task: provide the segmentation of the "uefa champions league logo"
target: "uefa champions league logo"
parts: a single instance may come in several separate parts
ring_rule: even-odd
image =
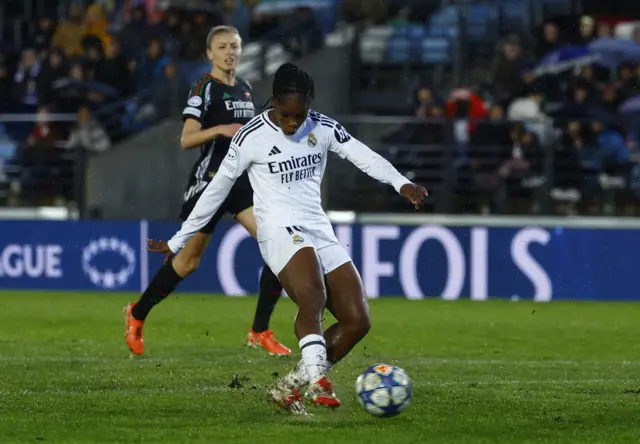
[[[103,237],[92,241],[83,249],[82,260],[83,271],[94,285],[101,288],[112,289],[121,287],[127,283],[135,271],[136,263],[135,251],[129,245],[126,241],[118,239],[114,237],[108,238]],[[103,271],[98,269],[93,262],[96,257],[106,253],[114,253],[120,256],[125,262],[117,271],[109,268]]]

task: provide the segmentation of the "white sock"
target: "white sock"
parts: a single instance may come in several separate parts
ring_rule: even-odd
[[[300,347],[305,370],[310,382],[314,382],[326,375],[328,370],[327,365],[326,344],[324,338],[320,335],[314,334],[310,334],[301,339],[299,342]]]

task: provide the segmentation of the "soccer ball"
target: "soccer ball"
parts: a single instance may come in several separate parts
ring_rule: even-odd
[[[356,390],[358,399],[367,412],[375,416],[383,418],[387,418],[395,416],[402,412],[409,404],[411,400],[413,391],[411,381],[404,370],[393,365],[381,364],[376,364],[366,369],[356,380]]]

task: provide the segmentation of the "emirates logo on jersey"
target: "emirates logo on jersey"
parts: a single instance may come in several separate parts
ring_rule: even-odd
[[[281,174],[281,183],[288,183],[306,179],[315,176],[317,167],[322,161],[322,154],[316,153],[298,157],[291,157],[289,160],[268,162],[268,166],[270,174]]]
[[[255,108],[252,101],[224,100],[226,110],[234,113],[234,118],[239,119],[250,119],[254,117],[255,113]]]

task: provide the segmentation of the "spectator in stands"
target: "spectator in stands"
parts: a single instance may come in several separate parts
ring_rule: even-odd
[[[164,42],[165,47],[167,54],[171,57],[177,57],[181,54],[185,39],[183,31],[183,24],[181,20],[179,12],[175,9],[170,8],[165,13],[163,20],[154,28],[153,33]]]
[[[162,77],[162,73],[165,65],[168,63],[169,59],[164,54],[162,42],[158,38],[153,38],[149,41],[145,55],[141,57],[137,65],[137,86],[138,91],[139,90],[143,89]]]
[[[541,58],[549,53],[559,49],[565,45],[560,36],[560,32],[557,22],[549,21],[543,25],[541,38],[538,40],[535,53],[536,57]]]
[[[83,37],[85,36],[84,9],[80,3],[74,2],[69,7],[67,19],[63,20],[59,23],[52,40],[52,46],[59,47],[63,49],[67,57],[77,56],[83,54],[82,43]]]
[[[511,143],[511,148],[506,157],[502,162],[498,170],[498,175],[502,182],[508,181],[511,182],[511,187],[515,186],[520,189],[521,179],[528,177],[532,174],[538,173],[540,168],[541,152],[536,136],[532,133],[526,131],[523,125],[519,124],[514,124],[511,129],[510,133]],[[518,190],[520,195],[522,190]]]
[[[624,62],[619,65],[618,70],[617,76],[618,80],[617,83],[617,87],[620,92],[622,98],[625,100],[631,97],[636,94],[636,86],[637,80],[634,74],[635,67],[632,63]]]
[[[120,96],[128,96],[134,93],[135,87],[135,82],[131,71],[129,68],[129,61],[120,51],[120,45],[117,40],[113,40],[106,48],[105,56],[102,67],[102,70],[99,76],[100,81],[116,89]]]
[[[557,114],[557,117],[565,121],[586,118],[589,114],[590,108],[593,106],[589,96],[590,90],[591,88],[589,83],[581,80],[576,80],[571,91],[571,96],[564,104]]]
[[[181,82],[177,66],[174,62],[170,61],[164,65],[162,75],[160,87],[165,94],[153,94],[149,102],[141,105],[134,118],[134,124],[141,127],[147,126],[156,121],[168,118],[173,113],[180,109],[182,105],[180,98],[185,96],[188,92],[188,87]]]
[[[14,85],[13,90],[16,101],[24,104],[34,106],[38,104],[38,98],[37,94],[36,81],[41,68],[40,62],[38,61],[36,52],[34,48],[29,48],[22,51],[21,58],[14,76]]]
[[[269,33],[272,30],[277,27],[278,21],[277,16],[272,14],[254,13],[251,22],[249,32],[249,39],[258,39]]]
[[[39,100],[41,104],[48,103],[53,103],[57,102],[58,96],[54,86],[55,82],[67,76],[68,72],[68,68],[65,60],[64,53],[60,48],[55,48],[50,51],[36,80],[37,84],[37,92]]]
[[[509,128],[504,119],[505,115],[504,108],[499,104],[494,104],[489,111],[488,117],[480,122],[476,131],[472,134],[471,141],[472,146],[478,147],[495,146],[508,145],[510,140],[509,135]]]
[[[508,103],[511,99],[519,94],[524,89],[524,81],[522,77],[523,70],[527,64],[527,60],[524,55],[520,40],[517,35],[512,34],[506,38],[500,47],[500,51],[493,60],[490,70],[489,83],[494,86],[497,100],[504,104]]]
[[[639,26],[635,28],[633,32],[633,40],[640,45],[640,26]]]
[[[434,105],[441,104],[436,98],[431,88],[427,86],[420,86],[416,91],[414,97],[414,113],[416,117],[426,117],[430,108]]]
[[[101,49],[109,45],[112,39],[111,35],[108,32],[109,23],[107,19],[106,13],[102,5],[97,3],[95,3],[88,8],[85,19],[85,36],[92,37],[96,37],[101,42]]]
[[[605,121],[613,121],[616,119],[617,111],[621,103],[618,90],[613,84],[605,84],[600,91],[600,97],[598,105],[590,114],[597,119]]]
[[[569,121],[564,129],[562,138],[555,155],[556,159],[556,180],[559,187],[566,188],[577,186],[577,181],[581,176],[581,168],[578,153],[585,145],[585,131],[582,126],[581,121]]]
[[[343,0],[342,5],[342,10],[345,20],[352,22],[363,22],[366,24],[377,24],[382,22],[388,15],[390,7],[390,0],[378,0],[374,1],[368,0]]]
[[[598,23],[597,30],[597,38],[609,38],[614,37],[613,32],[613,30],[611,26],[608,22],[602,21]]]
[[[8,55],[7,53],[0,51],[0,109],[8,106],[12,99],[12,85],[13,81],[12,70]]]
[[[189,60],[198,60],[205,54],[206,48],[207,35],[212,26],[222,24],[220,17],[208,17],[204,11],[197,11],[192,18],[192,22],[188,23],[188,28],[185,38],[185,44],[183,48],[183,56]]]
[[[71,149],[83,149],[92,152],[102,152],[108,150],[111,146],[111,142],[105,130],[95,118],[93,118],[89,104],[85,103],[80,105],[78,112],[78,121],[74,128],[71,130],[67,146]]]
[[[49,49],[55,30],[55,21],[49,17],[40,17],[38,20],[34,31],[29,38],[29,45],[37,50],[41,54],[45,53]]]
[[[387,25],[396,28],[400,28],[405,27],[411,24],[412,20],[411,21],[412,11],[409,6],[405,6],[400,8],[396,15],[387,20]]]
[[[575,42],[578,45],[587,45],[592,42],[596,38],[595,33],[595,23],[593,18],[589,16],[584,16],[580,19],[579,26],[579,32]]]
[[[83,59],[85,71],[85,78],[88,80],[98,80],[101,74],[103,67],[103,62],[104,56],[102,42],[100,39],[94,36],[88,36],[83,39],[84,56]]]
[[[591,134],[591,138],[589,145],[594,153],[594,158],[598,159],[600,170],[607,169],[615,170],[624,165],[628,161],[630,153],[625,140],[621,134],[609,127],[606,127],[602,121],[594,120],[590,124]]]
[[[151,36],[151,29],[147,22],[147,15],[145,7],[141,5],[132,8],[131,15],[131,20],[124,27],[120,33],[119,38],[122,45],[122,49],[125,54],[130,57],[134,57],[143,52]]]
[[[64,140],[64,133],[58,123],[52,121],[51,116],[53,109],[50,105],[43,105],[38,108],[36,115],[36,122],[27,138],[27,146],[40,148],[57,146],[60,142]]]
[[[544,145],[550,145],[554,140],[553,120],[548,115],[544,113],[542,108],[543,98],[541,90],[536,87],[532,87],[527,96],[514,100],[509,107],[508,112],[508,119],[512,121],[522,121],[530,132],[534,134],[539,142]]]

